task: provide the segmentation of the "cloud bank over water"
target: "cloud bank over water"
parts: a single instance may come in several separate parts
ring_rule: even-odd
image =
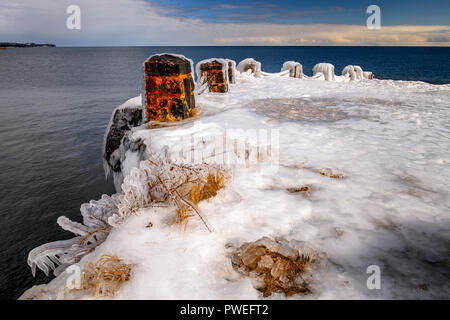
[[[183,17],[179,9],[154,4],[144,0],[75,0],[42,0],[38,1],[24,0],[3,0],[0,4],[0,37],[1,41],[40,42],[52,42],[62,46],[138,45],[142,46],[191,45],[365,45],[426,46],[450,46],[450,26],[440,25],[408,25],[384,26],[379,30],[370,30],[364,25],[355,25],[314,23],[310,24],[293,23],[289,24],[256,22],[210,22],[197,18]],[[81,30],[69,30],[66,26],[66,19],[70,16],[66,12],[67,7],[73,3],[81,7]]]

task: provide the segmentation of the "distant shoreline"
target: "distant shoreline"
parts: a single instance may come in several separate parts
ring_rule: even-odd
[[[56,45],[52,44],[45,44],[27,43],[16,43],[4,42],[0,42],[0,49],[13,48],[23,48],[42,47],[56,47]]]

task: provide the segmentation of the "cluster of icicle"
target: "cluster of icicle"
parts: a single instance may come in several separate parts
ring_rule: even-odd
[[[73,233],[77,236],[68,240],[56,241],[42,245],[30,251],[28,258],[28,264],[32,271],[33,277],[36,273],[36,268],[40,269],[48,276],[52,269],[55,276],[59,275],[70,265],[76,263],[85,255],[93,250],[106,239],[112,227],[119,225],[127,217],[135,213],[142,208],[153,206],[189,206],[200,218],[210,232],[210,227],[200,214],[198,208],[189,199],[189,191],[194,183],[205,180],[211,169],[211,165],[207,166],[203,164],[193,165],[176,164],[170,161],[166,152],[161,156],[154,156],[140,163],[140,168],[134,168],[124,180],[122,187],[122,192],[111,196],[103,195],[100,200],[87,203],[82,205],[80,210],[83,217],[83,223],[74,222],[64,216],[59,217],[57,222],[63,229]]]
[[[40,246],[30,251],[28,258],[28,263],[34,277],[36,272],[36,267],[42,270],[48,276],[52,269],[55,276],[63,272],[68,266],[79,261],[84,256],[104,241],[109,233],[109,227],[108,218],[112,215],[117,213],[117,207],[120,200],[120,196],[116,194],[112,196],[103,195],[101,199],[97,201],[93,200],[88,203],[83,204],[80,209],[83,219],[83,223],[74,222],[62,215],[58,218],[57,223],[65,230],[72,232],[77,236],[71,239],[52,242]]]

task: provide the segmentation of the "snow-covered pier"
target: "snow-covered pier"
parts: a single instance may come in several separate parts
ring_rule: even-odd
[[[30,252],[28,263],[33,271],[53,272],[58,276],[47,284],[33,287],[23,294],[22,299],[85,299],[94,298],[127,299],[187,299],[338,298],[445,298],[449,296],[448,267],[450,177],[450,124],[449,120],[450,86],[408,81],[378,80],[358,66],[348,66],[337,76],[332,64],[322,63],[315,65],[312,76],[306,76],[300,61],[285,63],[277,74],[264,73],[258,60],[247,59],[238,63],[215,58],[221,65],[212,72],[197,66],[197,86],[174,100],[194,96],[189,102],[176,102],[173,106],[188,116],[178,119],[165,116],[154,121],[146,115],[150,92],[129,100],[115,110],[105,136],[104,155],[106,173],[112,171],[118,193],[81,205],[82,224],[60,216],[57,224],[75,234],[74,238],[43,245]],[[369,265],[381,269],[381,288],[372,291],[367,285]],[[93,282],[93,275],[105,269],[114,275],[113,280],[103,279]],[[226,83],[228,91],[212,90],[219,83]],[[72,285],[77,269],[81,278]],[[189,71],[194,71],[193,62],[189,62]],[[182,81],[192,84],[187,75]]]

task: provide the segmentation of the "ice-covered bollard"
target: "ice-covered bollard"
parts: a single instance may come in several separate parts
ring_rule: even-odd
[[[365,80],[366,79],[370,80],[374,79],[374,74],[371,72],[363,72],[363,76]]]
[[[235,76],[236,66],[236,62],[233,60],[229,59],[225,59],[228,63],[228,75],[229,83],[232,84],[236,83]]]
[[[229,88],[229,77],[228,72],[229,66],[227,61],[224,59],[213,58],[215,59],[209,59],[203,60],[198,63],[196,67],[197,76],[198,80],[198,85],[202,85],[208,82],[208,87],[210,92],[217,92],[224,93],[228,92]]]
[[[169,54],[158,54],[152,56],[144,62],[144,79],[142,99],[142,103],[144,110],[144,120],[149,121],[153,120],[158,121],[174,121],[188,118],[195,107],[194,84],[192,73],[193,64],[191,60],[181,55]]]
[[[289,72],[290,77],[298,78],[302,78],[303,74],[303,70],[302,65],[298,62],[290,61],[288,61],[284,63],[281,69],[281,71],[290,70],[290,74]]]
[[[260,77],[261,75],[261,63],[257,61],[252,58],[248,58],[243,60],[238,64],[237,69],[240,73],[245,73],[249,70],[251,70],[251,73],[256,77]]]
[[[326,81],[333,81],[335,80],[334,67],[332,64],[328,63],[317,63],[313,68],[313,75],[315,76],[321,73],[324,75]]]
[[[363,71],[361,67],[360,66],[352,65],[348,65],[342,70],[342,74],[343,76],[348,75],[350,79],[351,80],[355,81],[356,80],[362,80],[363,78]]]

